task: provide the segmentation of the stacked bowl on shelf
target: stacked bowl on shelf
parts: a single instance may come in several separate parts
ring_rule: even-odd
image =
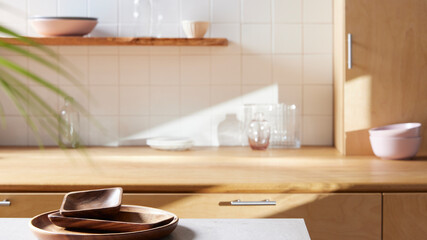
[[[410,159],[414,157],[417,153],[419,149],[421,141],[421,123],[400,123],[369,129],[370,141],[374,154],[379,157],[385,159]]]

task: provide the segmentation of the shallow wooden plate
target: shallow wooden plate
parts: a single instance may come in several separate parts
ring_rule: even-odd
[[[39,240],[142,240],[140,239],[149,240],[159,239],[168,235],[176,228],[179,218],[172,213],[157,209],[139,206],[124,205],[121,207],[134,212],[147,211],[147,210],[158,211],[158,213],[167,215],[168,214],[173,216],[173,220],[166,224],[146,230],[134,231],[117,233],[113,232],[80,231],[72,231],[55,225],[49,220],[48,215],[58,211],[53,211],[41,214],[33,218],[29,223],[31,231],[34,233]]]
[[[63,227],[69,229],[90,230],[112,232],[125,232],[145,230],[167,224],[173,220],[174,216],[170,214],[166,214],[156,209],[148,208],[136,208],[125,206],[123,206],[117,214],[114,214],[103,219],[79,218],[62,216],[58,211],[47,215],[51,222],[60,227]]]
[[[119,186],[114,188],[98,189],[92,190],[78,191],[67,193],[64,197],[60,210],[61,215],[71,217],[98,218],[118,213],[121,205],[122,196],[123,190]]]

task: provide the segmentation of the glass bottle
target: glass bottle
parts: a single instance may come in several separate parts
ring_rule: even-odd
[[[255,119],[250,122],[248,128],[247,132],[249,144],[252,149],[257,150],[263,150],[267,149],[268,145],[269,145],[271,128],[269,122],[265,120],[263,113],[259,112],[255,113]]]
[[[220,146],[241,146],[242,144],[241,133],[242,124],[238,119],[236,114],[226,114],[226,118],[218,125],[218,141]]]
[[[134,9],[133,14],[134,22],[133,37],[151,37],[153,29],[151,28],[153,27],[152,22],[152,0],[134,0]]]
[[[74,100],[71,98],[64,98],[64,105],[60,111],[60,119],[59,124],[60,128],[59,131],[60,141],[65,147],[75,148],[79,147],[79,137],[80,119],[79,112],[74,108],[72,104]]]

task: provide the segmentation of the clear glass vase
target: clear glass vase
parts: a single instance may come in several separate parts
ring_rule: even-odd
[[[254,119],[250,122],[247,130],[248,140],[250,147],[255,150],[263,150],[267,149],[270,141],[270,137],[271,129],[270,124],[269,122],[265,120],[263,113],[259,112],[258,111],[255,115],[255,119]]]
[[[153,18],[152,14],[153,10],[152,8],[153,6],[153,0],[134,0],[134,8],[133,15],[134,21],[133,28],[133,37],[151,37],[153,33],[153,22],[152,24]]]
[[[59,139],[62,144],[66,147],[72,148],[76,148],[80,145],[79,141],[80,119],[79,112],[72,106],[73,99],[66,97],[64,105],[60,110],[59,131]]]

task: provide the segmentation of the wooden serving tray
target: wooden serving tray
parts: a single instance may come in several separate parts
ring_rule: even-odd
[[[167,224],[173,220],[174,216],[170,214],[161,213],[156,209],[145,208],[143,209],[138,209],[138,212],[132,211],[136,209],[125,207],[121,207],[120,211],[116,214],[114,214],[105,219],[80,218],[63,216],[58,212],[52,213],[48,215],[49,220],[55,225],[72,230],[86,230],[112,232],[125,232],[145,230]]]
[[[129,205],[122,205],[121,210],[131,212],[149,212],[173,216],[173,220],[166,224],[145,230],[122,232],[119,233],[115,232],[106,232],[83,230],[73,231],[57,226],[50,221],[48,217],[49,214],[57,213],[57,210],[41,214],[30,220],[30,228],[39,240],[141,240],[139,239],[150,240],[158,239],[168,235],[176,228],[179,219],[175,214],[158,209],[146,207]]]

